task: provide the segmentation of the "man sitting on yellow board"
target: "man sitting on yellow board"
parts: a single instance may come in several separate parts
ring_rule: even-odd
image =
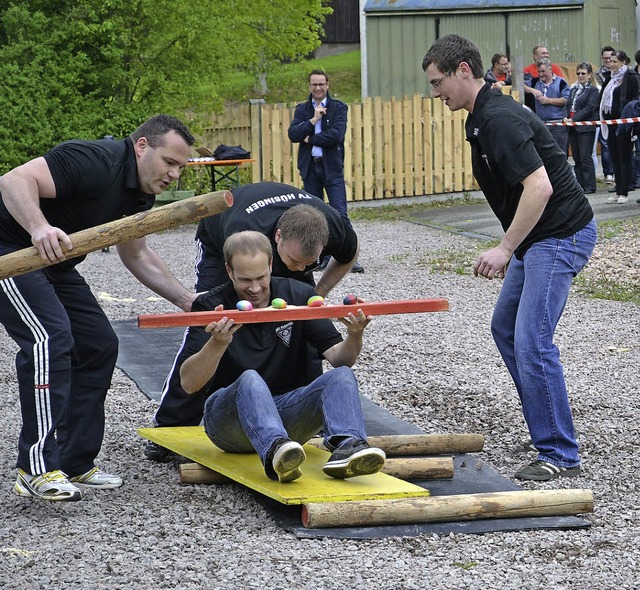
[[[182,387],[187,394],[205,391],[210,395],[205,403],[204,422],[205,433],[223,451],[241,453],[258,452],[268,478],[284,483],[293,481],[303,475],[300,467],[306,457],[302,445],[322,429],[325,445],[332,453],[323,470],[329,476],[340,479],[376,473],[384,466],[385,456],[383,450],[368,446],[356,378],[351,368],[361,351],[363,333],[371,318],[358,311],[338,320],[347,327],[345,339],[328,319],[241,324],[225,317],[204,327],[189,328],[182,352],[180,378]],[[193,304],[192,311],[209,311],[235,308],[239,300],[249,301],[253,308],[267,308],[275,297],[282,299],[291,305],[306,305],[309,298],[316,294],[312,287],[296,280],[271,276],[272,252],[270,241],[260,232],[244,231],[231,235],[224,243],[224,259],[231,281],[199,296]],[[307,343],[311,344],[334,368],[311,381],[306,376]]]

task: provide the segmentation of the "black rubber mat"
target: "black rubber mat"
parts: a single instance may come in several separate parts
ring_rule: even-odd
[[[283,505],[256,493],[256,499],[268,512],[279,526],[301,538],[380,538],[390,536],[414,536],[424,534],[475,533],[543,529],[580,529],[589,527],[591,523],[580,517],[550,517],[495,519],[426,524],[318,529],[305,529],[301,522],[301,507]],[[112,322],[120,341],[120,349],[117,364],[138,386],[149,399],[159,400],[163,383],[182,340],[184,332],[183,328],[139,329],[135,320]],[[412,482],[427,488],[435,496],[521,490],[520,486],[499,474],[482,462],[481,455],[460,454],[454,456],[455,467],[453,479],[421,481]],[[424,433],[421,429],[396,417],[362,396],[362,403],[368,435],[411,434]]]

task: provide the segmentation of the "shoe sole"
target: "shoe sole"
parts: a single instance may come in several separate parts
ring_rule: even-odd
[[[341,461],[333,461],[327,464],[323,468],[323,472],[327,475],[336,479],[344,479],[358,476],[375,474],[381,470],[385,462],[386,456],[381,449],[373,448],[369,448],[358,452]]]
[[[299,467],[306,459],[306,455],[302,446],[294,442],[290,442],[282,445],[275,454],[273,460],[273,467],[280,483],[289,483],[301,477],[302,473]]]
[[[514,474],[514,477],[517,479],[529,481],[549,481],[560,478],[571,478],[581,476],[581,469],[576,471],[572,470],[568,471],[563,471],[556,473],[536,475],[519,474],[519,473]]]
[[[40,494],[34,489],[24,482],[16,482],[13,489],[15,495],[22,497],[27,497],[45,500],[55,502],[65,502],[80,501],[82,498],[82,494],[79,489],[75,492],[64,492],[66,493],[56,495]]]
[[[116,489],[122,486],[124,482],[122,480],[118,482],[98,484],[82,483],[74,481],[70,481],[73,485],[79,488],[100,490],[105,489]]]

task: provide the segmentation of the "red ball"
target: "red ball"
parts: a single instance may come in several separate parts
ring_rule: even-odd
[[[357,303],[358,299],[356,295],[354,294],[349,294],[345,296],[343,300],[343,304],[348,305],[353,305]]]

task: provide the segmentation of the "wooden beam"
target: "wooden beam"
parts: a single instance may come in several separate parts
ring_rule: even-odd
[[[477,452],[482,451],[484,444],[484,437],[480,434],[413,434],[409,435],[395,435],[371,436],[367,438],[368,444],[383,449],[388,456],[421,455],[428,455]],[[319,448],[324,448],[322,438],[312,438],[308,443]]]
[[[228,191],[218,191],[189,198],[170,204],[79,231],[69,235],[74,247],[66,253],[68,260],[121,242],[142,237],[152,233],[174,228],[222,212],[233,205],[233,195]],[[0,280],[19,275],[58,263],[43,260],[35,247],[29,247],[0,257]]]
[[[373,302],[350,305],[326,305],[317,307],[299,306],[289,306],[283,309],[264,308],[247,311],[230,310],[199,312],[183,312],[164,314],[138,315],[138,328],[159,328],[193,326],[205,326],[224,317],[231,319],[238,323],[260,323],[345,317],[350,313],[355,313],[359,308],[368,316],[443,311],[448,311],[448,301],[444,299],[420,299],[416,300],[408,300]]]
[[[412,524],[436,522],[452,522],[482,519],[574,515],[593,511],[593,495],[591,490],[577,489],[562,489],[560,490],[530,490],[399,499],[340,502],[310,503],[303,505],[302,522],[306,528],[352,527],[359,526],[376,526],[396,524]]]
[[[184,463],[179,466],[179,471],[180,483],[185,484],[222,484],[233,483],[233,480],[213,470],[198,463]]]
[[[404,458],[388,459],[382,469],[383,473],[405,480],[446,479],[452,478],[454,474],[453,458],[439,457],[428,458],[420,457],[418,458]],[[198,463],[184,463],[179,466],[180,482],[184,484],[225,484],[234,481],[227,477]]]
[[[454,465],[453,458],[449,457],[399,457],[397,458],[388,458],[385,462],[382,472],[402,480],[410,480],[452,479],[454,475]]]

